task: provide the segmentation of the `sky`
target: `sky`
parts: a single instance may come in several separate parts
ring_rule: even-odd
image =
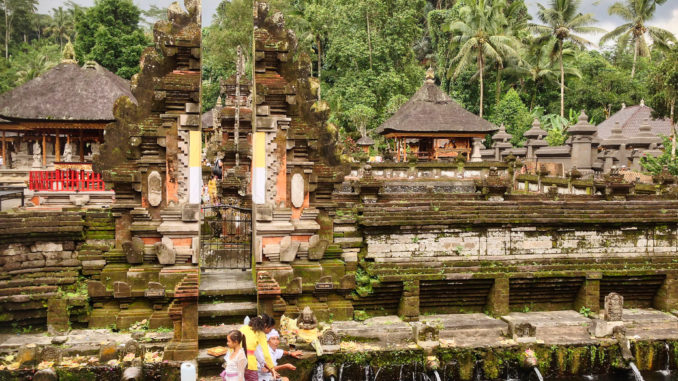
[[[610,16],[607,11],[611,4],[619,0],[606,0],[588,1],[584,0],[582,3],[582,12],[587,13],[593,13],[598,22],[597,26],[609,31],[621,24],[623,20],[616,16]],[[655,14],[655,18],[648,24],[655,26],[661,27],[670,31],[678,36],[678,0],[668,0],[665,4],[659,6]],[[203,0],[202,4],[203,16],[203,25],[209,25],[212,20],[212,16],[215,12],[220,0]],[[64,4],[65,0],[39,0],[38,13],[48,13],[51,9]],[[135,4],[142,9],[148,9],[152,3],[159,7],[166,7],[170,5],[173,0],[134,0]],[[530,0],[526,0],[529,10],[536,22],[537,4],[539,2],[546,4],[547,0],[538,1]],[[92,6],[95,0],[75,0],[75,2],[84,6]],[[591,36],[589,38],[597,41],[600,36]]]

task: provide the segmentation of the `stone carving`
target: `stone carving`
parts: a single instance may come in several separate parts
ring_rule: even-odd
[[[323,258],[325,251],[329,245],[329,241],[325,240],[320,240],[318,235],[313,235],[309,241],[309,250],[308,255],[310,260],[319,260]]]
[[[291,183],[291,199],[292,205],[296,208],[301,208],[303,205],[305,197],[304,180],[303,175],[297,173],[292,176]]]
[[[99,360],[101,363],[105,363],[111,360],[118,358],[118,353],[116,343],[112,342],[107,342],[100,345],[99,356]]]
[[[302,292],[302,278],[300,277],[296,277],[291,280],[290,281],[287,286],[285,292],[287,294],[301,294]]]
[[[317,328],[318,324],[317,318],[315,316],[310,307],[306,306],[301,313],[298,320],[297,324],[298,328],[306,330],[311,330]]]
[[[42,362],[43,361],[53,362],[57,365],[61,360],[61,351],[58,347],[54,346],[50,346],[48,345],[43,348],[40,354],[40,358]]]
[[[321,344],[324,345],[339,345],[340,343],[340,337],[333,331],[328,329],[322,333],[319,339]]]
[[[67,162],[71,162],[72,160],[73,151],[72,149],[72,145],[68,143],[66,143],[64,149],[62,160],[62,161]]]
[[[87,282],[88,288],[88,294],[90,298],[104,297],[108,295],[108,293],[106,289],[106,286],[101,282],[92,280]]]
[[[623,297],[619,294],[612,292],[605,297],[604,304],[604,319],[607,321],[622,321],[623,307]]]
[[[136,356],[141,356],[143,347],[135,340],[133,339],[129,339],[125,344],[124,349],[124,353],[127,354],[132,353]]]
[[[130,285],[125,282],[120,281],[116,281],[114,284],[114,298],[127,298],[131,297],[131,289]]]
[[[33,144],[33,160],[32,167],[34,168],[38,168],[42,167],[42,155],[41,157],[42,151],[40,145],[36,140]]]
[[[34,374],[32,380],[35,381],[56,381],[59,379],[55,370],[51,368],[46,368],[48,369],[44,369],[40,370]]]
[[[167,245],[161,242],[154,243],[154,247],[159,263],[164,265],[168,265],[175,264],[176,260],[176,250],[167,246]]]
[[[160,283],[156,282],[148,282],[147,288],[144,293],[145,296],[149,298],[160,298],[165,297],[165,290],[164,286]]]
[[[148,201],[150,205],[155,207],[159,206],[162,201],[162,178],[160,174],[156,171],[152,171],[148,176]]]
[[[300,242],[296,241],[292,241],[291,236],[287,236],[282,239],[280,246],[280,262],[292,262],[296,257],[297,252],[300,246]]]
[[[37,362],[37,348],[36,344],[33,343],[21,346],[18,352],[17,358],[16,358],[20,365],[20,367],[29,367],[35,365]]]
[[[122,243],[122,248],[125,255],[128,263],[133,264],[139,264],[143,263],[144,243],[142,239],[138,237],[134,237],[131,241],[127,241]]]

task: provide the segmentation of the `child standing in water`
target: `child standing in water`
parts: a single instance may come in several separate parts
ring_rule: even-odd
[[[246,340],[244,335],[239,330],[233,330],[227,334],[227,345],[229,349],[224,358],[225,360],[225,370],[221,373],[222,381],[245,381],[244,375],[248,363],[247,358],[243,349],[246,345]]]

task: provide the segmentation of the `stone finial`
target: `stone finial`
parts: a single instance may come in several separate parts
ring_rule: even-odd
[[[583,123],[587,123],[588,121],[588,117],[584,110],[581,110],[581,112],[578,118],[578,122]]]
[[[626,103],[622,103],[621,108],[622,110],[626,108]]]
[[[431,67],[429,67],[426,72],[425,83],[429,83],[430,84],[434,83],[435,77],[435,72],[433,68]]]
[[[223,103],[221,95],[219,95],[217,99],[216,104],[215,106],[218,107],[222,107],[223,105]]]
[[[77,64],[76,56],[74,50],[74,48],[70,40],[69,40],[64,47],[62,53],[62,58],[61,63],[72,63]]]
[[[641,107],[645,107],[645,104],[644,99],[641,99],[640,104]]]

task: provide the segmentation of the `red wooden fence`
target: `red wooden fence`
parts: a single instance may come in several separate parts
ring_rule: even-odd
[[[100,173],[80,170],[55,170],[53,171],[31,171],[29,177],[29,189],[36,191],[105,191],[105,185]]]

